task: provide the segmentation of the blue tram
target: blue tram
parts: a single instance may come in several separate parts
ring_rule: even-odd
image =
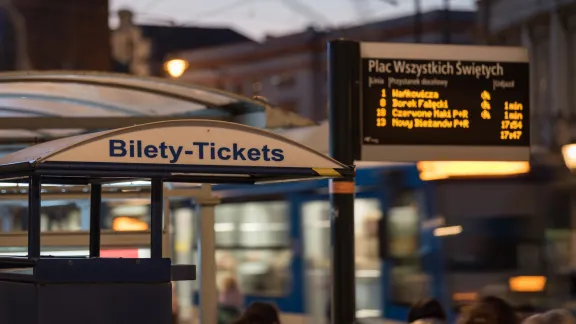
[[[421,181],[421,174],[414,164],[394,165],[359,168],[356,181],[357,193],[355,205],[357,316],[382,318],[401,321],[405,319],[410,304],[423,297],[436,297],[452,310],[484,293],[500,295],[518,304],[534,303],[534,296],[511,291],[510,281],[515,278],[540,278],[545,276],[542,248],[543,232],[540,199],[544,193],[542,183],[528,175],[509,177]],[[216,209],[217,264],[219,276],[234,275],[238,280],[248,303],[254,300],[274,302],[283,311],[285,323],[322,323],[328,301],[330,258],[330,228],[327,180],[251,186],[221,186],[214,189],[224,202]]]

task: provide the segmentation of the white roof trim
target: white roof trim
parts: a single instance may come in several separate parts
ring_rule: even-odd
[[[0,158],[0,165],[7,165],[21,163],[67,162],[100,163],[138,163],[196,165],[240,167],[277,167],[300,168],[349,168],[331,158],[297,142],[267,131],[239,124],[217,121],[191,119],[153,123],[64,138],[32,146]],[[201,158],[198,151],[192,152],[194,148],[192,142],[214,142],[216,150],[220,147],[231,157],[231,146],[245,147],[244,159],[222,158],[218,154],[209,159],[210,150],[209,146],[204,146],[203,150],[205,157]],[[140,142],[140,156],[127,154],[121,157],[111,154],[112,141],[123,141],[125,148],[129,151],[129,141]],[[181,150],[175,162],[161,156],[158,149],[160,142]],[[266,147],[271,157],[275,148],[283,153],[281,158],[266,158],[261,148]],[[147,145],[156,147],[154,154],[142,153]],[[256,149],[250,159],[247,154],[251,147]],[[256,154],[256,150],[262,151]]]

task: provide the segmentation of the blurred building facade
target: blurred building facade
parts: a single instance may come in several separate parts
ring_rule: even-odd
[[[21,70],[84,70],[126,72],[138,75],[151,75],[160,76],[164,74],[162,66],[168,54],[175,51],[243,42],[252,42],[249,38],[229,28],[135,25],[132,21],[132,12],[123,9],[119,13],[121,23],[118,29],[111,31],[109,27],[109,11],[108,0],[11,0],[0,5],[0,71]]]
[[[159,76],[164,75],[163,63],[170,58],[168,54],[182,50],[195,50],[200,48],[242,43],[249,43],[254,42],[245,36],[229,28],[192,27],[182,26],[168,26],[136,25],[133,21],[133,13],[127,10],[122,10],[118,13],[120,25],[111,33],[112,67],[113,72],[127,73],[144,76],[148,75]]]
[[[570,181],[571,178],[562,156],[561,147],[576,139],[576,60],[576,0],[539,1],[535,0],[480,0],[478,4],[478,26],[477,30],[481,31],[481,41],[490,45],[522,46],[528,49],[531,61],[530,68],[530,97],[532,165],[543,165],[553,172],[558,181]],[[576,228],[576,197],[569,192],[573,184],[556,188],[551,205],[554,211],[549,220],[551,227],[565,229]],[[576,238],[574,244],[576,251]]]
[[[558,147],[573,139],[576,119],[576,91],[572,91],[576,85],[576,0],[568,0],[540,1],[534,0],[480,0],[479,5],[478,21],[484,43],[495,45],[523,46],[529,49],[531,60],[531,85],[532,143],[536,152],[544,152],[559,153]]]
[[[168,26],[140,25],[143,37],[149,39],[151,43],[151,47],[149,59],[150,69],[151,75],[158,76],[163,76],[165,73],[163,65],[166,60],[170,58],[171,53],[183,50],[188,50],[240,43],[252,43],[254,41],[246,36],[230,28],[222,27],[199,27],[177,26]]]
[[[13,0],[3,1],[0,10],[0,70],[23,70],[27,69],[44,70],[54,70],[58,69],[73,70],[110,70],[110,47],[108,21],[109,9],[107,0],[84,0],[80,1],[72,0]]]
[[[544,247],[548,279],[547,286],[547,299],[557,305],[569,308],[576,295],[575,274],[576,264],[576,198],[574,194],[575,180],[570,174],[563,161],[560,147],[576,140],[576,55],[576,0],[570,0],[480,0],[478,4],[478,22],[483,42],[490,45],[499,45],[522,46],[528,49],[530,56],[530,85],[531,143],[533,154],[532,165],[543,165],[553,172],[556,181],[548,186],[549,199],[540,196],[538,201],[543,208]]]
[[[415,16],[408,16],[331,31],[318,31],[311,28],[300,33],[277,37],[269,37],[261,43],[246,43],[180,52],[175,54],[180,58],[188,61],[190,67],[180,78],[184,81],[214,87],[249,96],[262,95],[272,103],[281,107],[317,121],[327,119],[327,82],[325,46],[327,40],[342,37],[372,41],[401,42],[414,42],[416,30],[421,30],[420,38],[423,43],[441,43],[448,39],[453,43],[460,44],[473,43],[475,16],[475,12],[453,11],[446,13],[443,9],[422,14],[420,28],[415,28]]]

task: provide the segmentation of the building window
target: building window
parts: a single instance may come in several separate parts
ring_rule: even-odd
[[[354,203],[355,243],[356,300],[357,314],[378,314],[381,310],[382,301],[381,296],[384,281],[389,294],[389,301],[400,305],[411,304],[429,295],[428,287],[432,285],[421,266],[419,218],[421,213],[416,202],[418,193],[410,192],[391,208],[384,210],[377,198],[357,198]],[[302,215],[305,267],[307,274],[317,282],[329,282],[330,272],[330,206],[326,200],[313,200],[302,205]],[[328,301],[329,293],[328,285],[310,286],[304,288],[310,297],[310,306],[316,308],[312,314],[323,313],[324,307]],[[380,238],[386,238],[394,263],[390,267],[390,272],[383,277],[380,266]],[[388,235],[382,237],[378,229],[382,217],[384,217]]]
[[[270,81],[272,85],[281,88],[287,88],[292,87],[296,84],[296,79],[294,75],[288,74],[282,74],[280,75],[276,75],[272,77],[271,77]]]

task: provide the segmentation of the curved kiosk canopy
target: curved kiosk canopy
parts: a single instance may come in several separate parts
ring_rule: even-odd
[[[112,178],[122,179],[153,178],[168,182],[252,183],[264,181],[290,180],[323,176],[353,176],[354,169],[296,142],[270,132],[238,124],[218,121],[198,120],[183,120],[152,123],[113,130],[69,137],[35,145],[0,158],[0,177],[13,179],[34,175],[47,177],[41,182],[55,184],[76,184],[108,181]]]
[[[14,302],[0,303],[0,322],[43,323],[68,322],[71,316],[76,316],[75,323],[140,323],[169,324],[171,320],[171,280],[195,280],[195,266],[172,266],[170,259],[162,258],[163,182],[222,183],[252,183],[331,177],[355,177],[354,167],[345,165],[296,142],[270,132],[234,123],[204,120],[178,120],[146,124],[95,133],[73,136],[39,144],[8,155],[0,159],[0,181],[28,181],[29,208],[28,235],[28,256],[23,258],[10,257],[0,258],[0,299]],[[110,259],[100,258],[101,191],[103,183],[130,180],[135,179],[151,179],[151,247],[151,258],[143,260],[126,258]],[[90,184],[91,205],[90,224],[90,256],[86,258],[40,257],[40,197],[42,184]],[[30,314],[29,318],[22,319],[23,314]],[[20,308],[23,312],[8,311]]]
[[[189,118],[231,121],[263,128],[287,128],[314,125],[313,121],[265,102],[225,91],[157,77],[138,77],[125,74],[79,71],[19,71],[19,72],[0,72],[0,120],[0,143],[5,144],[26,144],[96,131],[101,130],[172,119],[185,120]],[[67,122],[62,117],[71,118],[74,122]]]

